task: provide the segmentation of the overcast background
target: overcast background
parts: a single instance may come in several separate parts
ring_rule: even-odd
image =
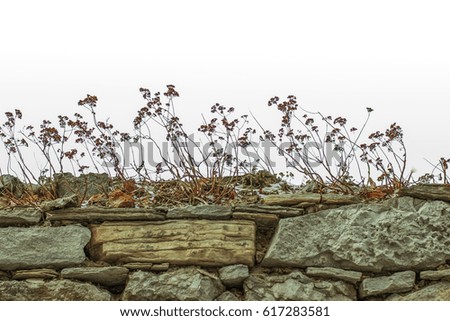
[[[0,112],[20,108],[26,120],[37,123],[44,118],[55,120],[58,114],[72,114],[78,110],[77,102],[87,94],[97,95],[100,101],[98,108],[102,118],[108,117],[123,130],[131,130],[134,111],[144,105],[138,87],[146,87],[153,91],[165,91],[165,84],[174,84],[181,95],[176,104],[180,115],[188,119],[187,123],[201,123],[200,113],[208,113],[210,106],[217,102],[234,107],[241,113],[254,112],[264,124],[274,123],[274,113],[268,111],[267,100],[273,96],[296,95],[304,108],[336,116],[344,116],[358,128],[366,115],[366,106],[375,109],[367,132],[384,129],[396,120],[404,129],[410,167],[424,173],[432,169],[424,158],[436,163],[441,156],[449,157],[450,75],[449,9],[443,1],[194,1],[22,1],[1,1],[0,22]]]

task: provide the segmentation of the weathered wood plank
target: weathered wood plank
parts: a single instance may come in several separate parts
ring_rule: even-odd
[[[109,222],[91,227],[92,237],[89,249],[92,259],[112,263],[131,263],[135,262],[148,263],[168,263],[172,265],[188,265],[217,266],[235,264],[245,264],[253,267],[255,254],[255,238],[256,230],[255,223],[250,221],[173,220],[158,222]]]

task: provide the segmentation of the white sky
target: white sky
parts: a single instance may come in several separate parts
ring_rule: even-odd
[[[57,114],[72,114],[79,108],[76,103],[88,93],[100,97],[99,114],[129,131],[135,110],[145,105],[138,91],[139,87],[146,87],[153,91],[163,91],[166,84],[175,84],[181,96],[176,103],[180,114],[193,123],[200,123],[199,113],[208,113],[210,106],[217,102],[236,107],[238,112],[247,113],[250,109],[265,124],[273,123],[273,113],[268,112],[267,101],[270,97],[295,94],[304,108],[354,120],[358,127],[365,114],[365,107],[369,106],[375,109],[367,134],[373,129],[383,129],[396,120],[403,127],[409,154],[409,164],[421,173],[432,169],[422,158],[436,162],[440,156],[450,157],[448,134],[450,115],[450,76],[449,5],[444,1],[177,1],[24,1],[1,1],[0,23],[0,112],[21,108],[25,119],[38,122],[42,118],[56,118]]]

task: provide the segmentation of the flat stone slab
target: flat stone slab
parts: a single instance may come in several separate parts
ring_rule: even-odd
[[[209,205],[204,205],[194,206],[188,205],[190,206],[178,207],[169,209],[167,215],[167,219],[184,219],[189,218],[198,219],[223,220],[230,219],[232,212],[231,207],[227,206]]]
[[[31,227],[27,228],[9,227],[0,229],[0,240],[2,245],[0,247],[0,270],[13,270],[24,269],[47,268],[61,268],[73,266],[82,263],[86,258],[84,251],[84,246],[89,242],[91,234],[89,229],[85,227],[73,225],[58,227]]]
[[[161,209],[120,208],[111,208],[89,207],[84,208],[72,208],[47,212],[47,220],[52,221],[63,221],[82,222],[93,223],[107,221],[159,221],[165,219],[165,211]]]
[[[244,282],[244,288],[245,300],[252,301],[349,301],[356,300],[356,290],[351,284],[340,281],[319,281],[308,277],[299,271],[294,271],[288,274],[280,274],[252,273]]]
[[[387,202],[383,204],[360,204],[341,207],[293,218],[281,219],[272,241],[262,262],[263,266],[322,267],[332,267],[351,270],[372,272],[434,269],[438,266],[446,263],[450,258],[450,204],[441,201],[415,202],[411,197],[403,197],[398,199],[394,206]]]
[[[295,194],[286,194],[270,195],[265,197],[262,201],[263,205],[274,206],[292,206],[297,205],[301,203],[309,203],[316,204],[320,203],[321,199],[322,199],[321,194],[315,193],[297,193]]]
[[[349,271],[341,269],[326,267],[324,268],[308,267],[306,273],[308,276],[317,277],[329,278],[333,279],[337,279],[349,282],[354,284],[360,281],[362,277],[362,272]]]
[[[450,301],[450,282],[440,282],[435,284],[427,286],[414,292],[402,295],[403,294],[394,294],[387,299],[390,301]]]
[[[267,228],[276,226],[279,220],[278,216],[276,214],[256,213],[235,212],[232,214],[232,218],[236,220],[245,220],[254,221],[258,227]]]
[[[267,205],[276,206],[292,206],[297,205],[303,203],[326,204],[333,205],[342,205],[355,204],[361,201],[358,197],[351,195],[330,194],[308,193],[297,193],[293,194],[286,194],[270,195],[266,197],[262,200],[263,204]]]
[[[292,217],[300,216],[305,214],[305,210],[302,208],[292,208],[284,206],[273,206],[258,204],[253,204],[249,205],[237,205],[234,210],[234,212],[253,213],[260,213],[267,214],[276,215],[281,218]]]
[[[53,280],[49,281],[39,280],[28,280],[26,281],[0,281],[0,301],[107,301],[111,300],[111,295],[108,291],[96,288],[93,284],[81,283],[68,280]]]
[[[389,276],[378,277],[366,279],[361,284],[359,293],[362,298],[379,295],[405,292],[409,291],[413,289],[415,285],[415,280],[416,274],[412,271],[406,271],[402,272],[395,273]]]
[[[13,208],[8,208],[0,209],[0,226],[3,227],[7,226],[28,225],[34,225],[39,223],[42,217],[42,213],[38,209],[29,207],[15,207]]]
[[[52,269],[34,269],[30,270],[19,270],[14,272],[12,278],[14,280],[36,279],[54,279],[59,277],[59,273]]]
[[[154,271],[167,271],[170,267],[169,263],[158,263],[160,264],[146,263],[135,262],[133,263],[127,263],[123,265],[125,267],[130,270],[135,270]]]
[[[88,267],[68,268],[61,270],[61,277],[68,279],[72,279],[99,284],[109,287],[112,286],[122,285],[126,283],[126,280],[128,276],[128,269],[124,267],[114,266],[116,267]]]
[[[245,264],[253,267],[255,254],[255,240],[256,228],[254,222],[248,221],[184,220],[169,221],[159,222],[138,222],[106,223],[92,226],[92,238],[89,249],[91,256],[94,260],[103,261],[111,263],[167,263],[174,265],[220,266],[234,264]]]
[[[422,185],[416,185],[402,190],[399,192],[403,195],[422,199],[431,200],[440,200],[450,202],[450,184],[424,184]]]
[[[213,276],[209,273],[200,269],[192,267],[187,267],[158,274],[150,272],[144,272],[142,271],[131,273],[128,281],[122,296],[122,300],[130,300],[134,301],[138,300],[161,301],[212,301],[225,291],[225,288],[217,277]]]
[[[426,280],[439,280],[444,279],[442,280],[450,281],[450,269],[443,269],[445,270],[429,271],[424,271],[420,272],[420,278]]]

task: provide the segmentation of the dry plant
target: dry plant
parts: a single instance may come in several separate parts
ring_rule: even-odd
[[[167,99],[167,103],[163,103],[159,91],[153,95],[148,89],[143,88],[139,89],[148,104],[139,110],[134,120],[135,134],[132,141],[138,142],[140,146],[144,146],[146,141],[150,141],[157,149],[162,160],[156,167],[155,174],[160,175],[167,171],[171,176],[169,180],[176,180],[178,200],[186,200],[190,203],[204,202],[211,202],[220,203],[225,199],[233,197],[234,185],[231,180],[222,180],[226,173],[232,176],[237,176],[245,166],[237,157],[237,148],[246,144],[247,130],[241,135],[243,126],[239,124],[241,120],[245,123],[247,115],[232,119],[234,108],[226,108],[219,104],[215,104],[210,110],[214,117],[208,121],[203,117],[204,122],[197,130],[205,136],[210,148],[207,153],[188,135],[176,112],[173,99],[180,96],[173,85],[168,85],[164,95]],[[162,129],[165,135],[165,140],[174,149],[174,154],[171,158],[168,153],[164,153],[160,142],[156,141],[151,132],[155,125]],[[137,173],[147,179],[152,180],[151,174],[145,166],[134,161],[134,167]],[[166,194],[166,186],[173,188],[173,182],[160,183],[157,187],[159,195]],[[196,160],[194,154],[200,155],[200,160]],[[170,195],[166,198],[176,200]]]
[[[37,129],[31,125],[19,126],[23,116],[19,109],[5,113],[6,121],[0,125],[0,138],[6,153],[6,173],[19,177],[30,187],[38,185],[42,195],[48,198],[56,197],[54,175],[70,172],[74,175],[86,174],[91,167],[97,173],[107,173],[111,177],[123,182],[136,181],[145,186],[152,184],[155,192],[154,201],[165,204],[188,203],[222,203],[236,198],[235,185],[247,182],[257,188],[274,177],[275,171],[268,156],[264,155],[255,141],[269,143],[289,164],[291,171],[279,175],[282,180],[290,179],[293,170],[303,175],[320,190],[332,190],[342,193],[356,193],[362,191],[378,195],[407,186],[412,180],[412,174],[406,171],[407,155],[402,129],[396,122],[384,131],[377,131],[364,138],[363,133],[374,109],[367,107],[367,116],[360,129],[349,125],[346,118],[326,116],[319,112],[310,112],[299,106],[296,97],[292,95],[283,100],[275,96],[269,100],[268,105],[275,108],[281,113],[279,129],[274,132],[266,127],[253,115],[257,130],[251,126],[248,115],[236,115],[235,109],[216,103],[211,108],[209,117],[202,114],[202,120],[197,129],[202,138],[203,146],[194,140],[193,135],[189,135],[176,111],[174,100],[180,96],[174,85],[168,85],[165,93],[153,93],[142,87],[140,91],[147,104],[138,110],[134,118],[132,133],[118,131],[108,120],[98,120],[97,96],[88,95],[77,103],[89,116],[80,111],[71,116],[57,115],[57,121],[43,120]],[[417,182],[449,182],[448,159],[442,157],[431,173],[421,176]],[[156,148],[161,161],[152,168],[148,167],[142,157],[146,143]],[[125,155],[124,144],[136,144],[140,148],[138,157],[132,152],[130,168],[125,167],[124,160],[131,155]],[[37,151],[41,160],[35,160],[40,173],[33,172],[28,155]],[[174,149],[172,156],[167,153],[167,145]],[[142,188],[132,192],[142,195]],[[35,201],[31,191],[27,198]],[[161,131],[164,136],[163,140],[157,138]]]
[[[431,172],[423,175],[419,177],[416,183],[423,184],[435,184],[437,183],[450,184],[450,175],[449,170],[450,158],[441,157],[436,165],[428,160],[426,160],[433,168]]]
[[[307,177],[311,181],[316,183],[322,188],[334,189],[343,193],[355,193],[355,186],[367,186],[376,185],[371,175],[373,168],[378,174],[376,178],[379,183],[394,188],[400,188],[408,185],[411,177],[405,174],[407,156],[401,127],[395,123],[383,133],[378,131],[369,135],[369,142],[365,143],[361,142],[363,132],[370,118],[373,108],[367,108],[367,117],[360,129],[348,125],[347,119],[341,116],[336,117],[326,116],[319,112],[310,112],[299,106],[296,96],[290,95],[283,102],[276,96],[269,100],[268,106],[275,106],[281,113],[280,128],[276,134],[264,128],[255,117],[255,120],[263,131],[261,138],[270,142],[275,146],[291,167]],[[297,111],[303,111],[302,117],[297,115]]]

